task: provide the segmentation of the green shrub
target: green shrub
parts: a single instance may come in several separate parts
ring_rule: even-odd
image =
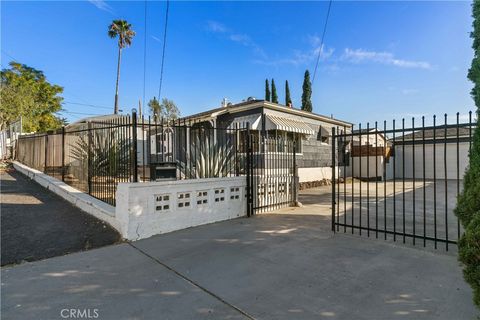
[[[474,133],[471,151],[469,155],[469,166],[464,178],[464,188],[457,200],[457,208],[454,210],[465,230],[465,233],[459,241],[459,259],[463,265],[463,271],[465,280],[471,285],[474,293],[474,303],[480,308],[480,126],[480,23],[480,0],[474,0],[472,5],[473,29],[471,36],[473,40],[474,57],[467,77],[473,82],[474,86],[471,92],[472,97],[477,107],[477,127]]]
[[[477,211],[472,220],[466,229],[465,233],[461,238],[459,242],[460,249],[459,252],[459,260],[463,263],[464,267],[463,271],[465,280],[472,286],[474,295],[474,301],[477,306],[480,306],[480,211]]]

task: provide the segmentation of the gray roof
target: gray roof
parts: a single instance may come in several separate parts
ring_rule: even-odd
[[[282,105],[263,100],[253,100],[249,101],[245,101],[240,103],[230,105],[226,107],[221,107],[212,109],[202,112],[184,117],[181,119],[189,120],[198,119],[203,117],[207,117],[211,116],[216,113],[222,114],[227,113],[233,113],[241,111],[247,109],[251,109],[259,107],[270,108],[275,110],[297,115],[336,124],[349,126],[350,127],[352,123],[345,121],[322,115]]]
[[[412,133],[407,134],[403,136],[397,136],[395,140],[400,140],[404,139],[406,140],[421,139],[425,136],[425,139],[434,139],[434,131],[435,133],[435,139],[445,139],[445,128],[441,127],[437,127],[436,129],[428,129],[424,130],[419,130]],[[457,127],[451,127],[446,129],[446,134],[447,138],[457,138]],[[470,133],[470,129],[467,127],[459,127],[458,130],[458,137],[468,137]],[[472,126],[472,136],[474,129]]]

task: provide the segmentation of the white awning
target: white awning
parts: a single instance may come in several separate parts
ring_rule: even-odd
[[[300,120],[270,115],[266,115],[266,130],[279,130],[283,131],[300,133],[308,135],[314,135],[315,131],[309,126],[304,122]]]
[[[259,130],[261,126],[261,114],[253,114],[253,115],[238,117],[228,126],[229,129],[233,129],[237,128],[242,129],[246,128],[248,122],[249,126],[250,124],[250,129],[255,130]]]

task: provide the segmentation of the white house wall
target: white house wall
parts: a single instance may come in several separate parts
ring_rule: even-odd
[[[415,178],[423,178],[424,171],[423,164],[423,146],[417,144],[413,149],[413,145],[405,145],[404,151],[402,145],[395,146],[395,152],[396,160],[395,167],[395,174],[396,178],[403,178],[403,159],[405,159],[405,178],[414,178],[413,162],[413,154],[415,149]],[[447,175],[447,179],[457,179],[457,147],[456,143],[448,143],[446,151]],[[437,179],[445,179],[445,170],[444,143],[437,143],[435,147],[435,171]],[[425,146],[425,179],[434,179],[434,144],[429,144]],[[463,142],[459,144],[458,154],[459,153],[459,177],[461,180],[468,165],[468,160],[469,142]],[[387,178],[393,178],[393,156],[388,164],[390,173]]]
[[[350,157],[350,166],[347,167],[346,174],[347,176],[351,176],[363,178],[368,178],[383,177],[384,173],[383,166],[384,159],[383,156],[364,156],[360,157]]]

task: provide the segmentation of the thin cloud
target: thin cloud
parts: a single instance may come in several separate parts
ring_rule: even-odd
[[[107,1],[101,0],[88,0],[88,2],[89,2],[99,9],[113,14],[114,13],[112,7],[105,2]]]
[[[321,38],[315,35],[311,35],[307,37],[307,41],[310,47],[306,50],[294,50],[290,56],[274,59],[270,59],[256,60],[255,62],[260,64],[267,65],[277,66],[282,65],[306,65],[311,63],[316,60],[320,52],[320,59],[324,61],[332,57],[334,52],[334,48],[326,48],[325,45],[321,46]]]
[[[211,21],[207,21],[207,30],[212,32],[219,33],[225,33],[229,31],[224,25],[218,22],[209,20]]]
[[[162,42],[162,40],[155,36],[151,36],[151,38],[158,42]]]
[[[342,57],[343,60],[353,63],[374,62],[383,64],[396,66],[402,68],[410,68],[429,69],[433,69],[430,63],[423,61],[416,61],[400,59],[396,58],[392,53],[388,52],[383,52],[369,51],[361,49],[354,49],[346,48]]]
[[[207,21],[206,29],[211,32],[221,35],[222,38],[225,38],[231,41],[239,44],[245,47],[251,48],[255,54],[263,58],[267,56],[264,50],[254,41],[252,39],[249,35],[245,34],[237,33],[232,30],[219,22],[210,20],[211,21]]]

